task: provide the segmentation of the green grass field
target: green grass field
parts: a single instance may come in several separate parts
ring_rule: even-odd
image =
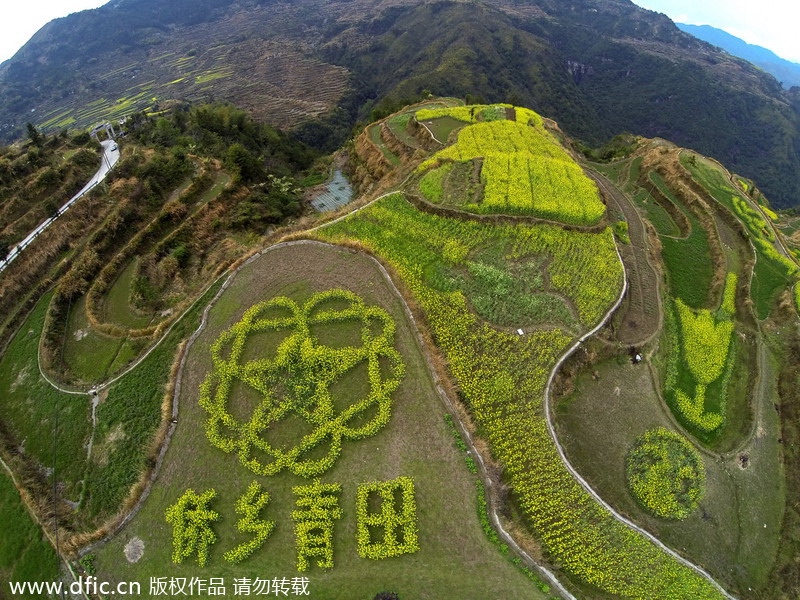
[[[477,516],[474,482],[442,418],[444,408],[436,394],[422,354],[401,305],[369,258],[342,250],[306,245],[275,250],[244,268],[209,313],[208,325],[191,349],[181,384],[179,423],[157,483],[142,510],[118,537],[98,552],[99,574],[119,580],[171,575],[190,576],[199,572],[192,564],[172,565],[170,531],[163,512],[190,486],[199,492],[214,487],[220,496],[213,506],[225,516],[215,528],[220,541],[212,548],[210,565],[201,572],[206,575],[297,577],[290,512],[295,506],[290,488],[307,480],[285,473],[260,479],[240,465],[235,457],[210,446],[203,432],[204,412],[197,406],[198,388],[210,366],[209,344],[251,305],[274,296],[287,296],[301,303],[316,292],[345,283],[369,303],[383,306],[397,323],[397,345],[408,372],[395,396],[390,424],[373,437],[359,442],[348,442],[335,466],[321,477],[324,483],[342,483],[341,506],[345,514],[334,530],[334,568],[326,571],[313,567],[307,574],[313,596],[333,599],[372,598],[378,591],[394,590],[404,598],[456,598],[483,600],[488,597],[546,598],[529,579],[497,550],[485,537]],[[403,474],[415,478],[421,550],[413,554],[377,561],[360,558],[356,551],[355,524],[355,493],[359,482],[392,479]],[[256,478],[273,497],[263,516],[277,523],[264,547],[240,566],[224,563],[221,553],[244,540],[234,529],[233,503]],[[139,562],[129,565],[122,550],[136,536],[144,542],[144,556]],[[345,342],[349,331],[326,330],[327,343]],[[363,383],[353,378],[341,392],[353,392]]]
[[[419,148],[420,146],[418,141],[408,132],[407,127],[409,122],[413,117],[413,112],[409,111],[399,113],[388,119],[387,123],[391,132],[401,141],[412,148]]]
[[[64,497],[73,501],[79,500],[86,456],[86,445],[91,433],[89,396],[60,393],[42,378],[38,365],[38,351],[40,338],[50,297],[49,293],[40,300],[24,323],[0,360],[0,410],[4,416],[4,423],[16,440],[21,441],[26,454],[47,468],[53,467],[54,454],[58,480],[64,484]],[[56,416],[58,421],[58,428],[56,432]]]
[[[693,308],[701,308],[706,306],[709,300],[709,290],[713,273],[708,235],[697,218],[680,204],[657,173],[651,173],[650,178],[663,194],[682,210],[689,220],[691,229],[689,236],[685,239],[666,237],[661,237],[663,258],[670,292],[672,296],[682,299],[685,303]]]
[[[654,226],[658,234],[664,236],[679,237],[681,232],[674,220],[664,207],[658,202],[644,189],[639,189],[636,193],[631,196],[634,200],[645,212],[645,216],[650,223]]]
[[[447,143],[450,134],[468,125],[468,123],[452,117],[446,116],[423,122],[430,130],[438,141],[442,143]]]
[[[114,514],[147,464],[148,447],[161,420],[161,404],[178,344],[197,328],[203,308],[218,290],[221,283],[217,283],[181,318],[154,351],[136,367],[109,388],[97,410],[97,426],[95,431],[92,464],[87,477],[85,502],[83,507],[85,518],[93,522],[107,518]]]
[[[759,319],[766,319],[770,314],[775,304],[778,295],[788,287],[789,281],[784,270],[772,260],[759,253],[754,271],[751,292],[756,313]]]
[[[4,469],[0,466],[0,529],[2,537],[0,550],[0,597],[6,597],[6,582],[45,581],[57,579],[59,569],[59,561],[54,550],[26,509],[18,492]],[[13,597],[17,598],[36,598],[32,595]]]
[[[105,314],[104,315],[106,322],[116,323],[131,329],[138,329],[147,327],[157,320],[157,316],[153,314],[144,314],[134,310],[131,305],[132,282],[136,269],[136,260],[134,259],[122,270],[106,294],[103,305]]]
[[[87,463],[87,443],[92,436],[91,405],[88,395],[61,394],[40,376],[37,359],[38,344],[50,295],[40,301],[11,344],[0,362],[0,406],[13,436],[22,442],[26,454],[46,467],[52,466],[55,450],[58,480],[64,485],[63,498],[78,503],[77,521],[89,528],[114,514],[146,465],[147,448],[160,421],[161,402],[177,346],[199,323],[200,303],[181,320],[155,350],[142,363],[100,395],[92,454]],[[56,410],[58,414],[58,435],[54,434]],[[97,359],[103,356],[98,349]]]
[[[627,164],[627,162],[623,160],[611,163],[591,163],[591,167],[601,173],[610,180],[615,183],[620,183],[620,178]]]
[[[64,345],[63,358],[66,367],[78,380],[88,384],[98,383],[123,367],[143,350],[148,340],[143,338],[130,340],[126,338],[113,338],[97,332],[89,323],[86,314],[85,297],[82,297],[71,306]]]

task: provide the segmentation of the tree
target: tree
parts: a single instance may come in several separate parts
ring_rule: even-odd
[[[7,240],[3,239],[0,239],[0,260],[5,260],[7,257],[10,250],[10,246]]]
[[[228,167],[237,171],[244,182],[251,182],[260,178],[262,174],[261,166],[257,158],[242,144],[237,142],[231,145],[228,149],[226,157],[226,162]]]
[[[43,142],[43,136],[36,128],[32,123],[28,122],[26,126],[27,128],[27,134],[30,141],[37,147],[41,147]]]

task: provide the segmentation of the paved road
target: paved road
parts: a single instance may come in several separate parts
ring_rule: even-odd
[[[115,141],[108,140],[101,143],[103,150],[100,168],[86,185],[74,196],[59,209],[56,214],[48,218],[43,222],[10,251],[8,255],[4,260],[0,260],[0,272],[4,271],[34,240],[71,207],[74,203],[100,183],[121,157]]]

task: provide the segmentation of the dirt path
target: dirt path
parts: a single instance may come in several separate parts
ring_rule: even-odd
[[[588,169],[587,173],[605,193],[610,207],[623,214],[628,226],[628,232],[631,243],[619,248],[629,284],[628,296],[621,325],[616,333],[621,342],[630,345],[643,345],[661,330],[663,318],[660,299],[660,286],[659,277],[649,260],[646,227],[638,212],[627,197],[622,193],[604,176]]]

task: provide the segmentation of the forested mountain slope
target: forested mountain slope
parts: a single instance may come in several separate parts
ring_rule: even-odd
[[[689,33],[702,40],[719,47],[733,55],[749,61],[776,77],[787,88],[800,85],[800,64],[782,58],[770,50],[758,45],[750,44],[739,38],[723,30],[707,25],[697,25],[677,23],[678,27],[683,31]]]
[[[171,98],[213,98],[233,101],[273,124],[290,127],[310,118],[328,115],[328,135],[312,140],[334,147],[345,138],[354,122],[388,94],[398,100],[429,90],[436,94],[479,96],[489,101],[508,100],[529,105],[559,120],[570,134],[594,143],[624,131],[649,136],[662,136],[720,159],[737,171],[757,179],[778,207],[795,204],[800,174],[800,99],[764,72],[682,32],[667,17],[641,9],[627,0],[424,2],[415,0],[296,2],[265,0],[221,0],[158,2],[150,0],[122,0],[49,23],[14,58],[0,66],[0,127],[5,138],[14,137],[31,118],[46,129],[88,125],[101,118],[122,116],[141,108],[156,110]]]

